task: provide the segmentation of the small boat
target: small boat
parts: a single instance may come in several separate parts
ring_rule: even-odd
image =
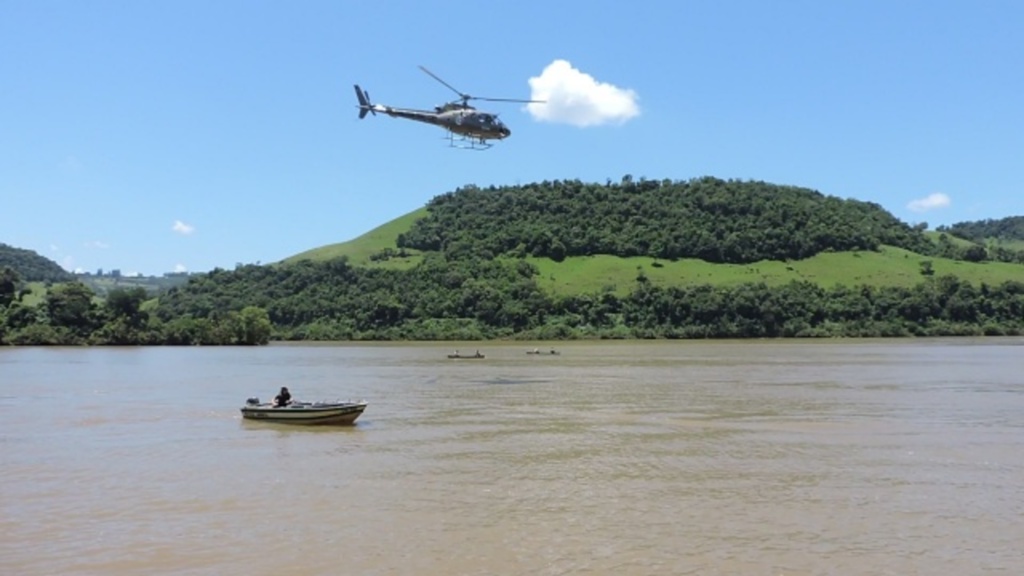
[[[526,354],[531,355],[560,355],[560,352],[553,349],[549,351],[545,352],[538,349],[534,349],[526,352]]]
[[[270,403],[260,403],[259,398],[249,398],[241,410],[243,418],[247,419],[281,423],[316,425],[338,425],[353,424],[358,417],[362,414],[367,406],[366,401],[354,402],[330,401],[310,402],[294,402],[282,407],[275,407]]]
[[[482,359],[486,356],[478,352],[472,355],[464,355],[457,353],[446,355],[450,359]]]

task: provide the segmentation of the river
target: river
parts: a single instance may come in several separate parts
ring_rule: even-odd
[[[525,343],[271,345],[266,347],[0,348],[0,573],[7,575],[252,574],[465,575],[850,575],[1023,574],[1024,558],[1024,338],[914,340],[730,341],[536,343],[543,351],[555,345],[560,355],[527,355]],[[308,428],[242,421],[238,410],[248,396],[269,400],[283,384],[300,400],[365,399],[370,405],[354,427]],[[487,356],[478,360],[450,360],[445,356],[455,348]]]

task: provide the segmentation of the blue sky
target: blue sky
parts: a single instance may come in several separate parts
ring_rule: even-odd
[[[6,0],[0,3],[0,242],[37,251],[71,269],[118,269],[147,274],[272,262],[316,246],[349,240],[458,186],[525,183],[547,179],[618,180],[623,176],[681,179],[712,175],[810,187],[833,195],[877,202],[905,221],[932,225],[1024,214],[1024,3],[1013,0],[948,1],[796,0],[653,2],[492,0],[487,2],[389,1],[106,1]],[[440,128],[382,116],[358,120],[352,84],[359,83],[382,105],[429,108],[455,96],[416,66],[424,65],[460,90],[478,96],[550,99],[536,117],[522,104],[478,102],[479,107],[500,113],[513,135],[484,153],[450,149]]]

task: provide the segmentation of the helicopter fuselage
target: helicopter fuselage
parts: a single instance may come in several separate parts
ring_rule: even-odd
[[[434,107],[434,111],[394,107],[371,103],[369,94],[358,85],[353,85],[358,100],[359,118],[364,118],[368,114],[375,115],[379,112],[393,117],[402,118],[438,126],[446,130],[450,143],[454,146],[457,135],[461,145],[455,146],[461,148],[486,149],[492,145],[487,140],[502,140],[511,136],[511,130],[498,118],[497,114],[478,110],[468,104],[468,100],[480,100],[514,102],[543,102],[534,100],[474,97],[459,91],[421,65],[420,69],[460,96],[461,100]]]
[[[390,116],[426,123],[441,127],[459,135],[482,140],[501,140],[510,136],[512,131],[495,115],[487,112],[482,112],[471,107],[462,107],[446,110],[442,107],[438,107],[441,111],[433,111],[393,107],[379,104],[370,105],[372,111],[386,114]]]

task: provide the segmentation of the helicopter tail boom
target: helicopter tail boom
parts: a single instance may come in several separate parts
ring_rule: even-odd
[[[373,105],[370,102],[368,93],[357,85],[354,85],[355,90],[359,104],[359,119],[363,119],[368,112],[376,115]]]

